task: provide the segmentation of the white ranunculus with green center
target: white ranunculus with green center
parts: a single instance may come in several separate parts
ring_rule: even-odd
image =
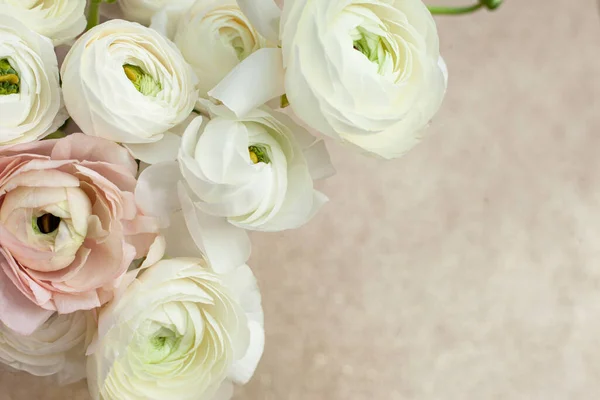
[[[95,332],[96,326],[92,313],[87,311],[79,311],[74,313],[62,315],[54,313],[46,322],[30,335],[22,335],[10,329],[0,322],[0,362],[14,369],[24,371],[37,376],[55,376],[60,384],[68,384],[85,378],[85,367],[86,363],[85,350]]]
[[[209,90],[216,86],[232,69],[251,54],[261,48],[267,47],[268,43],[254,28],[240,9],[235,0],[198,0],[189,11],[185,13],[179,21],[174,40],[185,58],[193,67],[199,80],[200,96],[206,97]]]
[[[225,400],[231,397],[233,383],[246,383],[252,376],[263,351],[264,340],[263,317],[260,295],[252,272],[245,264],[228,274],[218,275],[203,259],[189,258],[178,258],[161,261],[143,272],[124,292],[121,297],[106,307],[100,314],[98,336],[90,348],[91,355],[88,359],[88,384],[94,400],[162,400],[166,399],[189,400]]]
[[[260,32],[280,32],[281,52],[258,51],[246,60],[209,94],[235,111],[237,115],[242,115],[262,101],[269,100],[285,93],[293,113],[305,124],[326,135],[385,158],[399,157],[420,141],[423,130],[439,109],[446,90],[447,72],[439,51],[439,40],[434,20],[422,0],[331,0],[327,1],[285,0],[281,14],[273,0],[239,0],[239,4]],[[245,91],[253,94],[240,99],[237,93]]]
[[[62,102],[57,61],[52,44],[48,39],[31,30],[15,19],[0,13],[0,146],[11,145],[34,141],[52,133],[61,126],[68,117]]]
[[[23,23],[30,29],[38,33],[51,39],[55,46],[66,43],[74,39],[85,29],[86,23],[86,19],[84,14],[86,5],[86,0],[0,0],[0,14],[4,14],[16,19]]]
[[[278,231],[300,227],[313,217],[328,198],[315,189],[313,180],[324,178],[334,173],[327,150],[322,140],[318,140],[284,114],[265,108],[254,110],[243,117],[237,117],[224,106],[211,105],[209,101],[203,101],[203,106],[209,110],[210,118],[198,117],[190,123],[183,136],[178,159],[179,166],[164,163],[155,165],[144,171],[140,177],[140,186],[152,188],[155,197],[162,199],[177,198],[177,182],[184,179],[197,200],[192,207],[212,216],[226,218],[229,223],[243,229],[263,231]],[[142,208],[153,209],[152,200],[140,198]],[[194,219],[193,212],[188,212],[187,218]]]
[[[150,163],[176,158],[180,137],[171,130],[189,116],[198,98],[195,75],[174,44],[154,30],[135,23],[119,20],[113,20],[94,27],[79,38],[67,55],[61,69],[65,103],[70,115],[85,134],[100,137],[125,144],[137,159]]]
[[[401,156],[419,141],[422,130],[438,110],[446,90],[444,71],[440,64],[438,36],[434,20],[422,0],[365,0],[314,2],[303,0],[285,1],[281,22],[283,58],[285,69],[285,90],[292,109],[299,118],[313,128],[327,135],[355,145],[369,152],[388,158]]]

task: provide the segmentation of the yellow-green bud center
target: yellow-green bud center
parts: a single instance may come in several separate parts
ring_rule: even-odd
[[[19,93],[20,89],[20,81],[18,73],[14,70],[8,60],[9,59],[0,59],[0,95],[7,95]]]
[[[137,90],[144,95],[147,96],[155,97],[162,89],[160,82],[156,81],[150,74],[146,73],[143,69],[138,66],[130,64],[124,64],[123,67],[124,72],[127,77],[132,83]]]
[[[386,68],[392,56],[389,44],[385,38],[360,27],[354,32],[355,37],[353,43],[354,49],[362,53],[365,57],[378,66],[379,73],[383,74],[387,68]]]
[[[248,148],[251,161],[255,164],[259,163],[260,162],[269,163],[270,161],[265,148],[261,146],[259,146],[253,145]]]

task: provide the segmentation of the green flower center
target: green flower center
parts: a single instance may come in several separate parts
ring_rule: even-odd
[[[261,146],[253,145],[248,148],[251,161],[255,164],[260,163],[258,162],[263,162],[268,164],[270,161],[270,159],[267,154],[265,146]]]
[[[366,56],[369,60],[377,65],[380,74],[383,74],[392,56],[390,47],[386,39],[363,28],[357,27],[355,37],[353,43],[354,49]]]
[[[18,73],[12,67],[8,60],[9,59],[0,59],[0,95],[6,95],[15,94],[19,93],[20,89],[20,81]]]
[[[151,76],[138,66],[130,64],[124,64],[123,67],[126,76],[132,83],[137,90],[144,95],[154,97],[162,90],[162,85]]]
[[[149,338],[145,353],[147,362],[151,364],[156,364],[164,361],[168,357],[178,350],[181,339],[180,337],[169,330],[165,328],[161,328],[155,335]]]

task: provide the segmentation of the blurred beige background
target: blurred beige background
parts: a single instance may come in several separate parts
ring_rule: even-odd
[[[457,18],[438,18],[443,52],[450,69],[450,87],[443,109],[433,124],[428,139],[405,158],[391,162],[370,159],[330,146],[339,174],[322,185],[332,202],[304,229],[283,234],[255,235],[252,263],[262,286],[267,328],[267,350],[254,380],[237,394],[236,400],[493,400],[588,400],[600,398],[600,133],[600,21],[595,0],[510,0],[497,12]],[[43,379],[0,373],[1,400],[60,399],[86,399],[84,383],[61,389],[48,387]]]

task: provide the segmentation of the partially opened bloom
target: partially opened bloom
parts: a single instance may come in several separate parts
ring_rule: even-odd
[[[58,71],[57,59],[51,42],[46,38],[32,31],[17,20],[0,13],[0,146],[3,146],[33,141],[52,133],[61,126],[68,117],[62,102]],[[0,2],[0,10],[4,7]]]
[[[86,357],[85,353],[96,329],[96,324],[91,312],[79,311],[65,315],[53,314],[46,322],[30,335],[22,335],[10,329],[0,322],[0,362],[9,366],[14,369],[24,371],[37,376],[56,376],[58,383],[63,384],[71,383],[85,378]]]
[[[136,157],[148,162],[155,162],[167,154],[175,156],[180,137],[168,131],[189,117],[197,99],[196,80],[194,73],[174,44],[157,32],[136,23],[119,20],[113,20],[92,28],[78,39],[66,57],[61,68],[64,100],[70,115],[85,134],[99,137],[126,144]]]
[[[134,199],[137,165],[125,149],[109,141],[80,134],[74,134],[65,138],[20,145],[0,150],[0,288],[0,321],[10,328],[23,334],[34,332],[55,310],[62,314],[98,307],[111,299],[114,287],[134,259],[144,257],[157,236],[158,226],[156,219],[141,214]]]
[[[85,10],[86,4],[86,0],[0,0],[0,14],[4,14],[16,19],[26,25],[27,27],[52,40],[55,45],[60,45],[72,40],[84,30],[86,25]]]
[[[212,216],[225,217],[232,225],[249,230],[274,231],[296,228],[307,222],[328,199],[314,188],[313,180],[325,177],[333,173],[333,168],[323,141],[317,140],[283,114],[271,111],[267,108],[254,110],[243,117],[237,117],[225,107],[208,105],[212,118],[199,117],[192,121],[183,135],[180,152],[178,157],[182,176],[198,200],[195,205],[199,210]],[[177,178],[166,179],[162,177],[173,175],[172,169],[164,165],[155,165],[139,177],[161,197],[177,196],[172,187]]]
[[[263,351],[264,341],[263,316],[260,297],[254,276],[245,264],[228,274],[218,275],[204,259],[187,258],[162,260],[140,274],[116,301],[109,304],[100,314],[98,337],[88,352],[92,353],[88,358],[88,383],[93,400],[133,399],[228,400],[232,393],[232,383],[246,383],[252,376]]]
[[[257,32],[240,9],[235,0],[198,0],[179,20],[173,42],[178,46],[186,60],[193,67],[199,81],[200,96],[206,97],[208,92],[214,87],[237,65],[255,51],[268,45],[267,41]]]

